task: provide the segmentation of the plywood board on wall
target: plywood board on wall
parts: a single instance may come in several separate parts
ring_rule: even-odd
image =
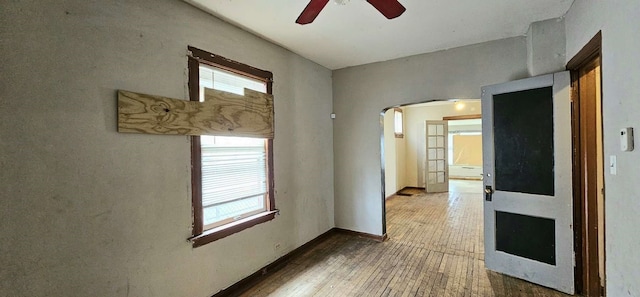
[[[456,165],[482,166],[482,135],[453,135],[453,164]]]
[[[205,102],[199,102],[189,101],[126,91],[118,91],[118,131],[124,133],[165,134],[174,135],[208,135],[274,138],[273,124],[274,114],[272,95],[259,92],[248,89],[243,90],[245,96],[211,89],[205,89]]]

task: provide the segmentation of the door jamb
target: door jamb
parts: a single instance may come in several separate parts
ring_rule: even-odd
[[[604,279],[604,275],[599,275],[598,236],[598,212],[597,205],[592,205],[593,201],[589,202],[587,191],[595,191],[599,189],[587,188],[584,182],[586,174],[597,174],[585,167],[581,158],[583,151],[580,134],[583,117],[580,113],[580,70],[587,66],[596,58],[600,57],[600,69],[602,69],[602,35],[599,31],[566,65],[566,69],[571,72],[572,122],[573,160],[573,173],[574,225],[575,275],[576,293],[580,293],[586,296],[604,296],[605,291],[600,284],[600,278]],[[602,138],[595,140],[602,142]],[[602,93],[600,97],[602,103]],[[590,193],[593,195],[598,193]]]

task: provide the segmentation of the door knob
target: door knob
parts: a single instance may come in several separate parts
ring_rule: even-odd
[[[485,192],[485,200],[488,201],[492,201],[492,195],[494,192],[494,191],[491,185],[486,185],[484,192]]]

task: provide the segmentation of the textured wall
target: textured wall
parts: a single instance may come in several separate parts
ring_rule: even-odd
[[[334,111],[338,114],[334,122],[335,218],[337,227],[375,234],[382,234],[382,208],[380,159],[380,111],[387,107],[399,104],[422,102],[430,100],[457,98],[480,98],[480,88],[485,85],[495,84],[528,76],[526,42],[525,37],[516,37],[438,52],[420,55],[389,61],[342,69],[333,72]],[[407,159],[407,167],[411,164]]]
[[[535,76],[562,71],[565,69],[565,29],[564,18],[556,18],[532,23],[529,27],[527,34],[527,60],[530,76]]]
[[[0,176],[0,296],[209,296],[230,285],[334,226],[333,187],[332,88],[331,71],[219,20],[181,1],[172,0],[106,1],[2,1],[0,12]],[[275,118],[276,130],[274,159],[277,206],[282,213],[273,220],[196,249],[186,241],[191,231],[190,158],[188,137],[122,134],[116,132],[116,90],[123,89],[177,98],[187,98],[186,49],[189,44],[274,73]]]
[[[640,245],[640,237],[637,230],[640,225],[640,190],[638,186],[640,175],[640,151],[639,147],[640,121],[640,70],[638,66],[638,49],[640,45],[639,33],[640,23],[640,1],[575,1],[565,18],[567,59],[571,59],[598,31],[602,30],[602,73],[603,127],[605,169],[609,164],[609,155],[617,155],[617,175],[610,175],[609,170],[605,170],[606,285],[607,296],[640,296],[640,254],[637,250]],[[636,149],[632,152],[621,152],[619,142],[619,128],[634,127],[636,136]]]

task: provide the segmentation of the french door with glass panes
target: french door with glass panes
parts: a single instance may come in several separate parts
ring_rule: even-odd
[[[447,159],[448,139],[448,126],[447,121],[426,121],[425,124],[426,138],[425,179],[425,189],[427,193],[443,192],[447,192],[449,187],[448,174],[448,163]]]

